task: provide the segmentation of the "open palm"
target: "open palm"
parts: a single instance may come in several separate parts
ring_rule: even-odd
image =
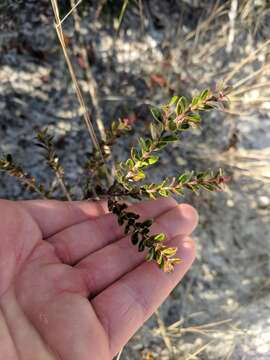
[[[133,210],[141,215],[142,219],[154,218],[153,232],[166,232],[169,241],[179,247],[179,255],[184,261],[177,265],[173,274],[165,274],[154,264],[144,262],[144,254],[138,253],[123,234],[113,215],[107,212],[105,202],[79,202],[31,201],[15,202],[0,200],[0,359],[45,360],[49,359],[78,360],[109,360],[115,355],[134,333],[162,302],[187,271],[194,259],[195,254],[194,243],[188,236],[196,226],[197,218],[195,210],[187,205],[178,205],[173,199],[162,199],[134,205]]]

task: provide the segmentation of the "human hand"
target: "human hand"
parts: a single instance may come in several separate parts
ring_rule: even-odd
[[[194,242],[188,237],[197,224],[197,213],[190,205],[178,205],[173,199],[160,199],[137,204],[132,207],[134,211],[140,214],[142,219],[154,218],[153,232],[165,232],[171,245],[179,247],[178,256],[184,261],[175,267],[174,273],[170,274],[163,273],[154,263],[145,263],[144,258],[145,254],[139,252],[123,234],[122,230],[117,224],[115,216],[108,213],[104,202],[85,202],[29,201],[15,202],[0,200],[0,359],[11,360],[90,360],[109,360],[114,356],[143,323],[157,308],[181,279],[192,264],[195,256]]]

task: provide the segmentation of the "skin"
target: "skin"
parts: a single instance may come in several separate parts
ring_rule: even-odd
[[[178,255],[183,261],[172,274],[165,274],[153,263],[145,263],[144,258],[145,254],[138,253],[127,238],[123,234],[122,229],[118,226],[114,215],[108,213],[105,202],[81,202],[31,201],[15,202],[0,200],[0,358],[7,360],[50,360],[54,359],[73,360],[87,360],[91,359],[110,360],[116,355],[129,339],[160,305],[189,269],[195,257],[195,244],[189,236],[197,225],[198,215],[191,206],[183,204],[179,205],[172,199],[160,199],[131,206],[132,210],[140,214],[142,219],[154,218],[153,232],[166,232],[170,246],[178,246]]]

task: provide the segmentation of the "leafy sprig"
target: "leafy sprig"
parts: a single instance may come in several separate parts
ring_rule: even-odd
[[[41,148],[45,150],[44,153],[45,158],[49,166],[53,171],[64,194],[67,199],[67,200],[71,201],[72,200],[69,189],[65,181],[64,173],[65,175],[64,169],[60,163],[59,158],[55,150],[54,141],[53,143],[54,136],[50,134],[49,133],[47,128],[39,131],[36,136],[37,141],[36,145]]]
[[[184,97],[173,96],[169,102],[161,107],[152,107],[151,112],[156,122],[150,123],[150,136],[146,138],[139,138],[137,148],[131,147],[130,158],[124,162],[120,162],[117,166],[116,177],[116,182],[109,190],[116,190],[117,196],[130,196],[140,198],[144,196],[154,199],[158,196],[183,195],[186,188],[196,193],[201,189],[209,191],[220,190],[222,185],[227,182],[228,178],[224,176],[221,170],[215,173],[211,171],[202,172],[194,175],[193,172],[186,172],[172,179],[167,178],[159,184],[150,183],[137,186],[136,184],[146,178],[145,170],[150,166],[159,162],[159,152],[171,143],[177,142],[181,133],[190,129],[200,126],[201,120],[201,112],[218,108],[223,108],[223,104],[227,101],[226,97],[230,90],[228,87],[227,89],[212,91],[208,89],[203,90],[198,96],[193,97],[190,102]],[[116,202],[109,202],[109,208],[117,215],[119,224],[121,225],[127,222],[125,229],[126,233],[131,233],[131,238],[134,244],[138,244],[139,251],[143,251],[148,246],[148,253],[146,257],[147,261],[154,261],[165,271],[173,271],[174,265],[180,261],[179,258],[170,258],[176,254],[177,249],[166,247],[165,242],[166,238],[164,234],[159,234],[152,236],[148,235],[150,231],[151,221],[137,224],[135,214],[125,213],[126,206],[115,201]]]
[[[178,141],[181,133],[189,129],[200,126],[201,120],[201,112],[217,108],[222,108],[229,89],[214,91],[206,89],[189,102],[185,97],[173,96],[169,103],[159,107],[152,107],[151,112],[155,120],[150,126],[150,137],[139,139],[137,148],[133,147],[127,160],[116,165],[116,175],[112,186],[102,183],[102,170],[104,166],[104,160],[110,160],[111,152],[107,150],[113,145],[119,137],[128,133],[131,129],[129,122],[125,120],[120,120],[112,123],[111,127],[106,131],[106,139],[100,141],[101,156],[95,152],[89,155],[89,160],[85,168],[91,171],[84,194],[84,198],[100,198],[105,196],[108,200],[108,206],[110,211],[117,216],[119,225],[124,226],[125,234],[130,235],[131,241],[141,251],[147,250],[146,261],[155,261],[164,272],[171,272],[181,260],[175,256],[177,251],[177,247],[170,247],[166,245],[166,237],[164,233],[155,234],[151,233],[152,220],[139,221],[140,216],[128,209],[127,205],[118,200],[130,197],[138,199],[145,197],[154,199],[160,196],[183,195],[186,189],[196,193],[201,189],[209,191],[221,190],[223,184],[228,181],[228,177],[224,176],[221,170],[216,172],[208,171],[198,173],[186,172],[176,177],[164,179],[160,184],[140,182],[146,178],[145,170],[159,161],[160,151],[170,144]],[[60,185],[68,200],[72,200],[64,178],[64,170],[59,162],[59,158],[54,148],[53,137],[46,129],[37,134],[38,145],[45,150],[45,157],[50,168],[54,171]],[[28,189],[35,191],[42,197],[51,196],[42,185],[37,185],[35,178],[24,171],[21,167],[14,163],[11,155],[6,155],[0,162],[0,169],[19,179],[23,183],[27,185]]]
[[[150,230],[154,220],[149,219],[145,221],[141,222],[138,221],[140,217],[138,214],[128,211],[128,207],[125,203],[121,203],[112,199],[108,199],[108,207],[111,212],[117,216],[119,225],[123,225],[125,234],[131,235],[131,241],[133,245],[138,246],[138,251],[142,252],[147,249],[146,261],[155,261],[164,272],[172,272],[175,264],[182,262],[179,258],[175,257],[177,251],[177,247],[169,247],[164,244],[166,237],[164,233],[162,233],[151,235]]]
[[[139,193],[142,195],[146,195],[150,198],[155,199],[159,196],[166,197],[172,195],[184,195],[184,190],[187,189],[197,193],[200,189],[209,191],[222,190],[222,185],[229,181],[229,176],[224,176],[221,169],[215,173],[212,171],[207,171],[196,174],[193,172],[186,172],[180,175],[179,177],[171,179],[167,178],[159,184],[145,184],[139,188]]]
[[[226,100],[227,89],[216,92],[206,89],[197,96],[193,98],[190,102],[184,97],[175,96],[166,104],[160,108],[156,107],[151,107],[151,112],[156,122],[150,123],[150,132],[151,136],[145,139],[141,137],[138,141],[138,148],[132,147],[130,154],[130,158],[125,161],[118,164],[116,175],[117,181],[123,185],[127,189],[131,190],[131,184],[145,179],[146,176],[145,169],[158,162],[159,158],[158,153],[169,144],[179,141],[179,134],[191,128],[198,127],[201,122],[201,117],[200,112],[216,108],[221,108]]]
[[[46,198],[48,194],[45,190],[45,187],[41,184],[37,184],[36,178],[25,171],[22,167],[15,163],[11,154],[6,154],[0,160],[0,170],[6,172],[11,176],[17,178],[22,184],[26,186],[26,189],[32,192],[36,192],[37,194],[43,198]]]

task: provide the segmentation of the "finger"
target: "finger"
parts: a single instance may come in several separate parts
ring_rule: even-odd
[[[95,296],[126,273],[132,270],[145,260],[145,252],[138,252],[138,249],[133,245],[128,237],[125,237],[95,252],[88,256],[76,265],[77,268],[83,271],[90,297]],[[155,218],[155,222],[152,227],[151,232],[154,234],[163,232],[167,235],[168,246],[172,246],[169,241],[179,235],[185,237],[191,233],[197,225],[198,217],[194,208],[188,205],[182,204]]]
[[[42,232],[44,238],[48,237],[68,227],[79,223],[89,219],[93,219],[108,212],[106,202],[102,201],[95,202],[85,201],[72,201],[40,200],[33,200],[31,201],[20,201],[20,203],[30,214],[38,224]]]
[[[187,237],[183,242],[182,236],[175,238],[173,242],[179,248],[178,255],[184,261],[180,264],[176,265],[173,273],[163,273],[154,263],[144,263],[140,265],[133,271],[127,274],[115,283],[109,287],[92,300],[92,304],[101,322],[108,334],[110,343],[111,355],[115,355],[120,349],[138,329],[153,313],[165,299],[189,269],[195,257],[195,248],[193,240]]]
[[[116,216],[113,214],[108,214],[103,216],[85,221],[70,227],[48,239],[48,241],[54,245],[57,254],[64,263],[73,265],[74,264],[89,254],[122,237],[123,235],[123,228],[118,225]],[[142,220],[149,218],[155,217],[162,213],[167,211],[173,207],[177,206],[177,202],[171,198],[159,198],[161,199],[143,202],[130,207],[130,211],[134,211],[140,215]]]

